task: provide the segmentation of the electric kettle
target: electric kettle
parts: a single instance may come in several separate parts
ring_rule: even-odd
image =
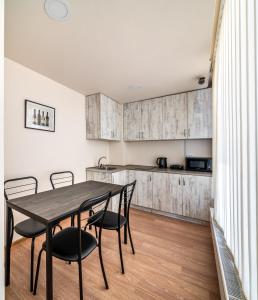
[[[159,168],[167,168],[167,158],[165,157],[158,157],[156,161],[157,164]]]

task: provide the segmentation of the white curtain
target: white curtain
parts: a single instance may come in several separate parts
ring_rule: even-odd
[[[214,117],[214,183],[215,211],[216,220],[223,230],[227,244],[233,254],[246,297],[251,300],[258,300],[257,280],[258,256],[257,238],[258,218],[258,184],[257,180],[258,160],[258,100],[258,29],[257,25],[258,7],[256,0],[225,0],[216,54],[213,81]]]

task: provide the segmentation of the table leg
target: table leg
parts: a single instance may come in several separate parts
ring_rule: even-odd
[[[127,219],[127,190],[125,190],[124,197],[124,215]],[[124,228],[124,244],[127,244],[127,223],[125,223]]]
[[[52,263],[52,225],[50,224],[48,224],[46,232],[46,299],[48,300],[52,300],[53,298],[53,282]]]
[[[11,248],[13,232],[13,224],[12,213],[11,209],[7,206],[6,223],[6,230],[7,228],[6,237],[6,246],[5,250],[6,254],[5,255],[5,286],[8,286],[10,283],[10,260]]]

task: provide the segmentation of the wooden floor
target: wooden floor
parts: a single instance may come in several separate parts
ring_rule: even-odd
[[[209,227],[172,219],[136,210],[131,210],[131,219],[132,233],[136,251],[136,256],[132,255],[130,245],[123,245],[125,268],[125,275],[120,274],[120,265],[117,238],[116,232],[104,231],[103,238],[103,255],[110,288],[109,290],[105,290],[98,257],[98,252],[96,251],[83,261],[83,269],[84,293],[85,299],[100,300],[106,299],[131,300],[143,299],[154,300],[160,299],[183,300],[220,299],[218,283],[211,234]],[[25,240],[16,244],[12,247],[11,272],[11,284],[6,290],[6,300],[29,299],[45,299],[45,254],[42,260],[37,296],[32,296],[29,291],[29,274],[30,240]],[[57,259],[53,259],[54,285],[54,299],[79,299],[78,276],[77,264],[69,265]],[[37,238],[35,254],[37,255],[45,236]]]

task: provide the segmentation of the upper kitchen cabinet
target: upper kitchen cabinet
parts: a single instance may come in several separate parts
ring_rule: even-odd
[[[203,139],[212,138],[212,112],[211,89],[203,89],[201,90],[156,98],[147,100],[124,104],[124,140],[131,141],[158,140],[194,139]]]
[[[122,122],[122,105],[118,103],[112,99],[100,93],[86,96],[86,133],[87,139],[93,139],[116,140],[121,140]]]
[[[187,139],[187,96],[185,92],[181,94],[171,95],[163,98],[163,137],[165,140],[182,139]]]
[[[124,104],[123,109],[124,129],[124,140],[132,141],[136,140],[140,140],[141,122],[141,102],[134,102],[132,103],[128,103]]]
[[[124,104],[124,140],[130,141],[151,140],[161,140],[163,136],[163,117],[162,113],[163,111],[163,107],[162,98],[156,98],[158,99],[147,100],[136,102],[128,103]]]
[[[188,139],[195,139],[212,138],[212,92],[210,88],[208,89],[204,89],[191,92],[187,93],[188,111],[188,126],[187,135]]]

